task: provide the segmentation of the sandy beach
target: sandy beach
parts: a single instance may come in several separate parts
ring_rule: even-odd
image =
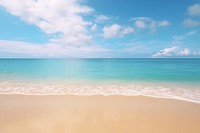
[[[200,133],[200,104],[177,100],[152,98],[148,97],[132,96],[74,96],[70,95],[56,96],[36,96],[14,95],[0,95],[0,133],[129,133],[133,132],[138,133]]]

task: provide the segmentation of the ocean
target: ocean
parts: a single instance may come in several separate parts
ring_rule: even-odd
[[[0,94],[16,94],[39,95],[61,95],[65,94],[86,95],[126,95],[130,96],[140,95],[164,98],[172,98],[191,101],[200,103],[200,59],[196,58],[140,58],[114,59],[101,58],[97,59],[0,59]]]

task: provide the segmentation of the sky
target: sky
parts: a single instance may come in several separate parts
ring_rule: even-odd
[[[0,0],[0,58],[57,58],[61,57],[72,58],[137,58],[142,57],[146,58],[181,57],[200,57],[200,0],[16,0],[12,1],[4,0]]]

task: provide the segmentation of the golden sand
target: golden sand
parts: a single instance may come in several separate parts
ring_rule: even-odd
[[[69,95],[61,96],[35,96],[13,95],[0,95],[0,133],[200,133],[200,104],[176,100],[162,99],[145,97],[129,96],[73,96]]]

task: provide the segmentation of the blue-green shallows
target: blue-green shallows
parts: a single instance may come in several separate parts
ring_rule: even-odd
[[[77,80],[84,80],[107,81],[130,81],[159,82],[170,82],[189,83],[200,84],[200,59],[191,59],[179,58],[181,59],[173,58],[161,58],[157,59],[147,58],[136,58],[134,59],[0,59],[0,80]]]

